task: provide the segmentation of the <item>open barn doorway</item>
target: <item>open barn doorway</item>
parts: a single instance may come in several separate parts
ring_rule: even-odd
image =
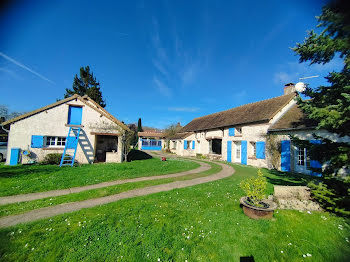
[[[211,148],[212,153],[215,154],[221,155],[222,153],[222,139],[212,139]]]
[[[116,136],[102,135],[96,135],[96,141],[95,162],[106,162],[106,152],[117,152],[118,148],[118,137]]]

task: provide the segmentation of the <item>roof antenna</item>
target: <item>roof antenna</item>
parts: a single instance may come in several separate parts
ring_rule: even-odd
[[[295,86],[296,91],[301,92],[303,92],[304,91],[306,87],[305,83],[300,81],[301,82],[298,82]],[[319,75],[314,75],[316,76],[312,76],[302,77],[298,79],[301,80],[313,78],[319,77]]]

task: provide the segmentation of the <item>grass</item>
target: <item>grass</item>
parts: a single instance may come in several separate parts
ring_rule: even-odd
[[[161,179],[131,183],[124,184],[85,191],[78,193],[71,194],[67,195],[54,197],[50,197],[38,200],[17,203],[5,205],[0,206],[0,217],[18,214],[35,209],[71,202],[79,201],[96,198],[112,195],[127,191],[134,189],[140,188],[173,182],[178,181],[188,180],[201,177],[210,175],[218,172],[223,168],[219,165],[211,162],[207,162],[211,167],[209,170],[194,174],[178,177]]]
[[[0,165],[0,196],[4,196],[61,189],[100,183],[102,182],[130,178],[175,173],[196,168],[200,165],[190,161],[170,159],[166,161],[162,161],[156,158],[151,159],[134,161],[132,162],[126,162],[119,164],[105,164],[83,165],[76,167],[61,167],[53,165],[35,165],[29,166],[25,165],[13,166]]]
[[[236,172],[233,176],[217,181],[186,188],[123,200],[98,207],[86,209],[76,212],[0,230],[0,260],[5,261],[162,261],[239,261],[243,257],[253,257],[255,261],[349,261],[350,253],[349,245],[350,229],[348,220],[323,212],[314,212],[310,213],[288,210],[277,210],[272,221],[251,220],[244,215],[239,205],[239,198],[244,194],[238,185],[242,179],[256,174],[257,168],[234,165]],[[272,187],[272,182],[280,184],[289,183],[302,184],[306,182],[303,177],[276,173],[263,170],[269,181],[269,191]],[[302,258],[307,254],[311,254],[311,257]]]

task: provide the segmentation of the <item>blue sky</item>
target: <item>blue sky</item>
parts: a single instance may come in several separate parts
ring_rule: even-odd
[[[306,64],[298,64],[298,57],[289,49],[305,38],[307,30],[314,29],[317,23],[315,16],[320,14],[324,1],[142,1],[18,1],[0,12],[0,104],[7,105],[11,111],[30,111],[54,102],[65,94],[65,89],[72,86],[74,75],[78,73],[81,66],[89,65],[100,83],[107,105],[106,109],[119,119],[129,123],[136,122],[140,116],[144,125],[163,128],[170,124],[178,122],[185,125],[193,118],[245,104],[281,95],[285,83],[298,81],[299,77],[315,75],[321,76],[307,81],[313,87],[325,82],[323,78],[329,70],[337,70],[342,66],[341,61],[335,60],[325,66],[317,65],[310,67]]]

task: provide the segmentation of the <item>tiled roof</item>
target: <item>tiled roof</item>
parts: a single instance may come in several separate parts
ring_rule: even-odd
[[[317,122],[312,120],[308,119],[298,106],[299,105],[295,105],[287,111],[279,120],[270,127],[268,131],[293,130],[291,129],[308,129],[313,128],[317,126]]]
[[[193,134],[193,132],[180,132],[182,133],[177,133],[174,135],[168,137],[169,139],[174,140],[179,139],[183,139]]]
[[[149,131],[146,131],[142,132],[138,132],[138,136],[141,137],[154,137],[163,138],[165,137],[164,133],[160,132]]]
[[[223,127],[238,125],[256,122],[261,122],[268,121],[280,110],[294,98],[296,94],[292,92],[292,94],[285,95],[261,101],[244,105],[237,107],[224,111],[216,113],[193,119],[190,123],[185,126],[181,131],[185,132],[194,131],[205,130]]]

